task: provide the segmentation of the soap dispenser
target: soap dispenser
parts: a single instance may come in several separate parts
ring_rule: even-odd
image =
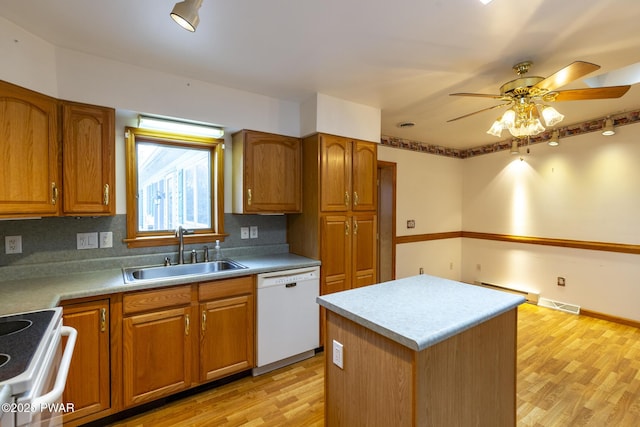
[[[223,259],[222,251],[220,245],[220,241],[216,239],[216,243],[214,248],[213,259],[215,261],[219,261]]]

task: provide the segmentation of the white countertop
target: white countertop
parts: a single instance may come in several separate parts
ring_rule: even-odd
[[[525,298],[521,296],[427,275],[420,275],[379,284],[321,296],[316,301],[325,308],[416,351],[422,350],[516,307],[525,302]]]
[[[59,276],[41,277],[28,279],[12,280],[0,282],[0,315],[4,315],[49,308],[59,305],[60,301],[70,299],[103,295],[166,286],[236,277],[261,273],[320,265],[320,261],[287,253],[241,257],[234,257],[233,260],[245,265],[248,269],[233,270],[198,276],[180,277],[160,280],[125,283],[121,268],[68,274]]]

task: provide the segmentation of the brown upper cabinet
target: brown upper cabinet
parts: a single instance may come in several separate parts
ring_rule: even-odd
[[[365,211],[373,211],[377,209],[376,200],[377,194],[375,174],[376,170],[377,153],[375,144],[331,135],[320,135],[321,169],[321,186],[320,211],[327,212]]]
[[[34,216],[87,215],[115,215],[115,114],[114,109],[62,101],[0,80],[0,150],[3,160],[3,166],[0,172],[0,218],[14,218]]]
[[[63,159],[64,187],[63,191],[64,207],[64,213],[74,215],[115,215],[115,142],[114,131],[115,109],[64,101],[62,105],[63,139]]]
[[[59,215],[61,203],[60,197],[61,185],[59,162],[60,151],[58,137],[58,105],[56,99],[0,80],[0,151],[2,159],[2,167],[0,171],[0,217],[51,216]]]
[[[297,138],[255,131],[244,130],[233,135],[233,213],[298,213],[302,211],[301,168],[301,141]]]

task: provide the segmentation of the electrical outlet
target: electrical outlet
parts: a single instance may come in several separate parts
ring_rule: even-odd
[[[99,246],[100,244],[100,248],[112,248],[113,246],[113,233],[111,232],[100,232],[99,235],[100,241]]]
[[[412,229],[415,228],[415,220],[407,220],[407,227],[408,229]]]
[[[241,239],[249,239],[250,236],[249,227],[241,227],[240,230]]]
[[[424,268],[422,267],[419,268],[419,273],[420,275],[424,274]]]
[[[98,232],[92,232],[90,233],[77,233],[77,249],[79,250],[90,249],[94,249],[98,248]]]
[[[258,238],[258,226],[251,226],[250,229],[250,238],[253,239]]]
[[[563,277],[557,277],[557,285],[560,286],[565,286],[565,278]]]
[[[5,254],[18,254],[22,253],[22,243],[21,236],[20,235],[16,236],[5,236]]]
[[[344,369],[343,362],[343,345],[335,340],[333,340],[333,363],[337,366],[342,369]]]

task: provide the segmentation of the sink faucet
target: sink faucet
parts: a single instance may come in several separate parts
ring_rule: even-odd
[[[179,241],[178,264],[184,264],[184,235],[187,234],[193,234],[194,232],[185,228],[181,225],[179,225],[175,232],[175,236],[179,239]]]

